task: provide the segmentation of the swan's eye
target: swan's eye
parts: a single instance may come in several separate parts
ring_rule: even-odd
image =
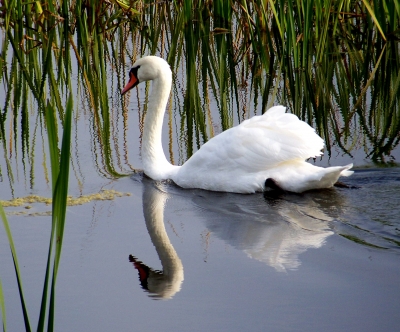
[[[136,77],[137,77],[137,73],[139,68],[140,68],[140,64],[139,66],[137,66],[131,69],[131,73]]]

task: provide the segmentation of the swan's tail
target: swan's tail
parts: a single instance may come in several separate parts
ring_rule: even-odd
[[[340,176],[345,176],[347,177],[353,174],[355,172],[350,170],[353,166],[353,164],[352,163],[342,167],[342,171],[340,172]]]
[[[323,168],[323,170],[322,177],[317,180],[316,183],[310,184],[310,186],[307,190],[311,189],[324,188],[329,188],[335,185],[335,184],[341,176],[346,176],[346,177],[351,175],[355,172],[348,170],[352,168],[353,164],[348,164],[350,165],[342,166],[336,166],[325,168]],[[315,187],[312,186],[315,185]]]

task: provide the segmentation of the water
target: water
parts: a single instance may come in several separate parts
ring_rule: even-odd
[[[85,330],[119,330],[199,331],[210,330],[220,331],[267,330],[291,331],[310,330],[394,331],[400,320],[398,307],[400,272],[398,207],[400,203],[400,169],[362,169],[346,180],[347,185],[360,187],[356,189],[339,188],[300,195],[287,195],[271,198],[262,194],[244,195],[180,189],[172,184],[155,182],[139,175],[112,181],[106,187],[132,194],[111,201],[97,202],[69,208],[57,293],[56,331]],[[48,239],[49,217],[28,218],[10,216],[18,252],[30,314],[34,321],[39,308]],[[10,331],[22,331],[23,325],[16,285],[4,235],[1,231],[1,265],[7,267],[1,274],[6,299],[7,323]],[[139,271],[129,259],[131,254],[139,261]],[[146,270],[151,278],[145,280]]]

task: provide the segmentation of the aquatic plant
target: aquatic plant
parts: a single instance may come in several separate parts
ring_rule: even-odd
[[[51,164],[52,184],[52,226],[49,247],[45,279],[44,283],[41,307],[37,331],[44,331],[46,316],[48,316],[48,331],[54,331],[54,325],[55,289],[61,253],[66,213],[69,175],[71,132],[72,110],[73,104],[71,95],[66,105],[64,123],[65,128],[63,134],[61,146],[61,150],[58,149],[58,135],[56,129],[56,124],[52,107],[48,103],[46,111],[46,123],[48,130],[48,138]],[[22,285],[22,278],[19,267],[18,258],[8,221],[2,205],[0,203],[0,214],[7,236],[9,242],[14,265],[26,331],[31,331],[31,324],[30,322]],[[5,316],[4,301],[2,293],[0,291],[0,299],[2,303],[4,331],[6,330],[5,323]],[[49,306],[47,306],[48,296],[50,301]],[[47,295],[50,289],[50,296]]]
[[[380,0],[371,4],[366,1],[241,1],[228,3],[224,1],[180,1],[155,3],[144,1],[104,1],[48,3],[44,5],[39,2],[26,3],[6,0],[1,10],[2,42],[0,79],[5,87],[5,98],[0,117],[0,137],[4,158],[0,165],[0,173],[6,172],[13,192],[15,162],[22,160],[23,171],[34,186],[34,152],[37,146],[31,144],[38,132],[34,130],[30,119],[34,105],[38,106],[34,127],[44,127],[43,104],[47,98],[56,106],[58,122],[62,122],[64,115],[63,104],[69,91],[74,90],[83,100],[83,108],[91,117],[91,134],[93,138],[93,158],[99,172],[108,178],[125,174],[133,169],[128,159],[126,136],[119,135],[119,126],[126,128],[126,101],[116,97],[126,78],[127,68],[139,55],[159,53],[167,58],[176,73],[184,70],[186,77],[177,77],[170,108],[170,158],[174,161],[173,146],[178,146],[179,157],[175,162],[182,163],[204,142],[220,130],[224,130],[254,114],[262,112],[275,103],[288,105],[290,110],[314,126],[327,143],[327,152],[334,143],[349,155],[355,146],[365,146],[372,160],[385,161],[399,142],[399,61],[398,49],[400,8],[395,2]],[[177,116],[180,133],[174,136],[172,119]],[[215,101],[220,119],[214,118],[210,100]],[[6,118],[12,121],[12,127],[6,127]],[[142,120],[146,109],[139,111]],[[125,143],[121,152],[120,138]]]

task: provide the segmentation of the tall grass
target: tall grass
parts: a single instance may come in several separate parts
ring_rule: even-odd
[[[2,315],[2,321],[3,331],[6,331],[7,329],[6,319],[5,306],[4,296],[2,284],[0,279],[0,307]],[[0,208],[2,216],[3,218],[4,211],[0,204]]]
[[[72,99],[70,95],[65,110],[61,105],[61,99],[58,93],[60,87],[69,86],[69,70],[70,62],[66,51],[63,57],[58,57],[58,68],[67,78],[60,76],[56,79],[53,67],[52,51],[58,37],[54,28],[61,20],[51,2],[45,13],[38,1],[32,4],[12,3],[5,2],[6,15],[5,22],[5,42],[9,42],[13,51],[10,78],[5,80],[8,86],[3,117],[4,121],[12,98],[14,109],[14,143],[17,147],[17,117],[21,116],[22,155],[31,154],[27,101],[26,95],[29,88],[36,102],[39,117],[42,122],[43,127],[47,128],[51,164],[53,203],[52,210],[52,227],[42,302],[38,327],[38,331],[43,331],[47,311],[48,313],[48,331],[52,331],[54,327],[55,288],[61,252],[66,209],[69,173],[71,135]],[[0,212],[9,242],[13,259],[23,313],[26,331],[30,331],[31,327],[22,285],[22,277],[20,273],[16,250],[13,241],[10,228],[4,210],[0,207]],[[52,102],[56,103],[60,117],[63,121],[64,131],[62,141],[61,154],[58,148],[58,135],[57,122]],[[68,45],[68,27],[67,14],[59,31],[65,31],[61,35],[61,41],[63,45]],[[45,103],[46,97],[45,84],[49,79],[52,92],[46,107]],[[2,61],[6,63],[8,48],[3,45]],[[51,283],[50,304],[46,306],[49,283]],[[4,123],[2,120],[1,139],[5,141]],[[6,144],[3,144],[4,154],[7,159]],[[15,112],[21,109],[20,116]],[[13,96],[8,92],[15,91]],[[37,29],[29,29],[34,25]],[[64,5],[63,9],[64,15],[66,10]],[[11,169],[8,174],[12,176]]]
[[[70,95],[65,110],[64,128],[62,140],[61,150],[58,149],[58,134],[54,114],[54,110],[50,104],[48,104],[45,112],[46,116],[46,123],[47,127],[52,176],[52,226],[50,238],[46,271],[39,319],[37,331],[45,331],[46,314],[48,319],[47,331],[54,331],[55,288],[56,284],[63,240],[64,228],[66,216],[66,206],[68,190],[71,136],[73,100]],[[0,214],[9,242],[13,260],[25,325],[26,331],[31,331],[31,325],[30,321],[22,284],[22,277],[19,266],[17,253],[8,221],[5,213],[0,203]],[[4,297],[0,288],[0,303],[3,311],[3,326],[6,331],[5,321]],[[48,297],[51,302],[47,306]],[[47,295],[50,289],[50,296]]]
[[[0,203],[0,217],[2,220],[3,224],[9,243],[14,265],[14,268],[16,276],[22,309],[25,327],[26,331],[31,331],[31,327],[28,315],[24,293],[22,283],[22,279],[20,271],[16,249],[13,240],[11,232],[7,218],[3,208]],[[5,308],[4,301],[3,293],[1,292],[2,311],[3,321],[3,329],[6,330],[5,318],[6,318]]]
[[[178,1],[170,2],[126,1],[52,2],[42,5],[38,2],[15,1],[5,1],[1,15],[3,41],[0,59],[0,79],[7,89],[0,119],[0,138],[4,156],[9,156],[11,148],[19,147],[16,156],[23,160],[34,153],[35,146],[30,144],[33,132],[29,127],[29,99],[33,98],[41,109],[46,98],[56,107],[61,122],[64,116],[63,106],[68,90],[77,89],[71,75],[78,76],[78,83],[92,116],[93,151],[98,171],[107,177],[114,177],[126,172],[126,151],[119,153],[118,134],[113,118],[117,117],[114,108],[127,110],[123,100],[118,101],[110,108],[111,91],[117,94],[125,80],[128,67],[133,60],[141,55],[158,53],[167,58],[176,72],[181,67],[186,75],[182,83],[185,89],[175,88],[176,94],[183,94],[184,98],[174,97],[171,112],[176,112],[180,119],[179,145],[181,154],[178,162],[183,162],[204,142],[214,135],[216,125],[224,130],[255,113],[263,112],[276,102],[289,106],[290,110],[314,126],[327,142],[327,148],[334,144],[340,146],[345,153],[350,153],[353,146],[352,131],[358,131],[368,145],[375,146],[367,152],[373,160],[385,160],[398,143],[399,101],[398,49],[400,8],[395,1],[376,0],[372,3],[364,0],[284,1]],[[14,178],[12,161],[5,157],[0,173],[6,172],[12,189]],[[215,100],[218,109],[219,119],[213,119],[209,99]],[[13,116],[13,128],[7,132],[6,120]],[[34,179],[32,164],[26,168],[24,172]],[[44,117],[39,116],[39,126],[43,126]],[[117,78],[110,82],[110,73]]]

